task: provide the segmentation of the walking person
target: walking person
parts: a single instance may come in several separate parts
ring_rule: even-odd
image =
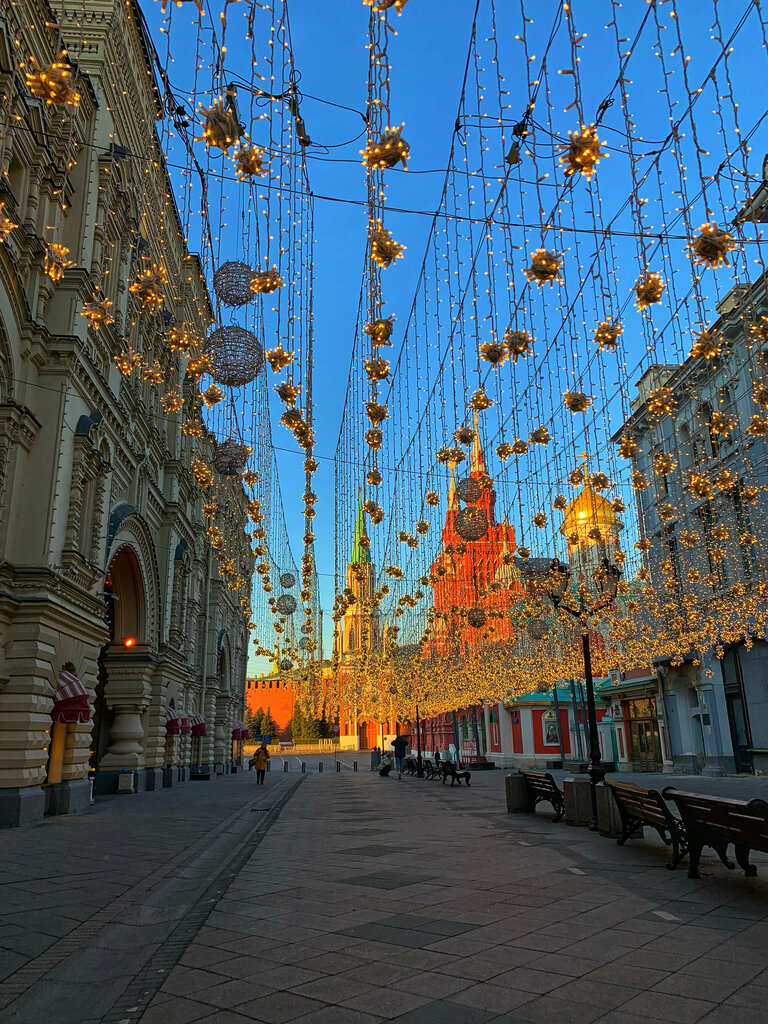
[[[397,736],[391,745],[394,749],[395,762],[398,773],[398,777],[401,778],[404,765],[404,759],[406,751],[408,747],[408,741],[406,737],[401,736]]]
[[[261,745],[257,750],[253,759],[255,769],[257,776],[257,784],[264,784],[265,774],[270,755],[266,745],[263,741]]]

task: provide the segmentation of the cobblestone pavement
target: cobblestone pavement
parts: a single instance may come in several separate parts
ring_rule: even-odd
[[[0,1020],[30,1024],[51,1020],[63,1024],[163,1024],[261,1022],[265,1024],[376,1024],[387,1020],[405,1024],[648,1024],[653,1021],[687,1024],[764,1024],[768,999],[768,857],[754,855],[761,877],[748,879],[705,854],[701,881],[665,869],[666,848],[651,834],[622,848],[583,829],[551,823],[551,814],[509,815],[503,807],[503,772],[476,773],[470,790],[412,778],[382,779],[368,771],[301,775],[272,771],[262,790],[248,774],[102,802],[86,817],[53,820],[35,831],[0,834],[0,961],[4,966]],[[700,788],[752,796],[766,789],[763,780],[684,780]]]

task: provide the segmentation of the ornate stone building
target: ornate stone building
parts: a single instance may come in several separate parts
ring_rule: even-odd
[[[213,438],[184,435],[181,411],[164,414],[156,384],[138,374],[123,376],[113,360],[129,346],[151,364],[156,359],[188,407],[197,386],[185,373],[185,356],[171,351],[162,333],[171,325],[186,323],[203,333],[213,317],[198,258],[189,254],[154,126],[161,113],[148,44],[137,7],[114,0],[83,0],[59,25],[45,0],[8,7],[0,28],[0,90],[2,97],[0,213],[14,225],[0,245],[0,825],[39,823],[44,813],[77,812],[88,805],[91,773],[96,794],[173,784],[197,769],[203,774],[228,770],[243,705],[248,639],[247,612],[220,574],[202,511],[203,497],[189,467],[194,454],[209,458]],[[224,480],[230,514],[222,529],[240,573],[250,572],[252,557],[244,530],[246,498],[238,478]],[[71,67],[68,79],[80,97],[76,105],[47,104],[29,88],[23,72],[59,61]],[[129,284],[152,262],[162,266],[168,277],[159,309],[141,312]],[[110,301],[111,322],[96,324],[82,312],[99,293]],[[67,248],[61,275],[51,271],[52,242]]]

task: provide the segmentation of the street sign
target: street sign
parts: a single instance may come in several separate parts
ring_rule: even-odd
[[[332,730],[334,734],[338,734],[339,732],[339,726],[337,725],[333,725]]]

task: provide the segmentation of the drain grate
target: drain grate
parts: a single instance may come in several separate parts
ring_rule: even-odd
[[[251,808],[251,813],[257,813],[262,814],[267,813],[273,808]]]

